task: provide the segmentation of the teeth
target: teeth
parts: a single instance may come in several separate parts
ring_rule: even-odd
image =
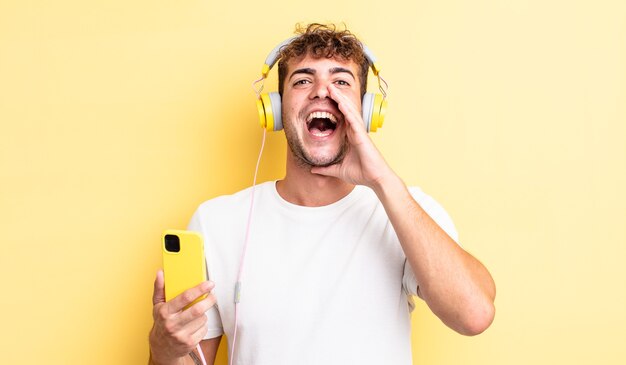
[[[311,112],[307,118],[307,122],[310,122],[312,119],[317,118],[324,118],[328,119],[333,123],[337,123],[336,117],[332,114],[328,112],[319,111],[315,112]]]

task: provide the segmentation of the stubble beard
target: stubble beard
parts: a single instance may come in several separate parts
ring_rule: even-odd
[[[327,167],[341,162],[347,153],[348,147],[347,139],[344,138],[343,142],[340,148],[334,156],[329,156],[325,158],[316,158],[310,155],[305,149],[302,142],[298,137],[294,130],[286,125],[284,129],[288,145],[293,155],[298,166],[309,169],[313,167]]]

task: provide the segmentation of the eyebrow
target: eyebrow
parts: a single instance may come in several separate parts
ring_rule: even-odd
[[[300,68],[302,69],[297,69],[293,71],[289,78],[290,79],[294,77],[295,75],[300,74],[304,74],[313,75],[317,72],[314,69],[310,68]]]
[[[348,73],[354,80],[355,78],[355,77],[351,70],[348,69],[343,67],[336,67],[332,68],[328,71],[332,74],[341,73]]]
[[[300,68],[302,69],[297,69],[293,71],[289,78],[290,79],[294,77],[295,75],[300,74],[316,75],[316,70],[311,68]],[[342,73],[346,73],[350,75],[353,79],[356,79],[352,71],[346,68],[342,67],[334,67],[328,70],[331,74]]]

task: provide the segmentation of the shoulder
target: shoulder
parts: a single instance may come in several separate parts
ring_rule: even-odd
[[[244,212],[246,215],[250,205],[253,186],[232,194],[219,196],[205,201],[199,205],[194,214],[190,225],[200,225],[201,223],[212,222],[219,224],[219,222],[227,221],[234,217],[240,218]],[[274,182],[265,182],[254,187],[255,195],[266,195],[269,190],[273,187]]]
[[[200,204],[197,210],[201,212],[208,212],[216,210],[223,211],[224,208],[233,209],[242,206],[242,205],[246,207],[250,203],[251,195],[253,191],[253,187],[249,187],[247,188],[232,194],[219,196],[208,200]],[[266,182],[257,185],[254,189],[255,191],[255,195],[259,195],[264,194],[269,191],[273,186],[274,182]]]

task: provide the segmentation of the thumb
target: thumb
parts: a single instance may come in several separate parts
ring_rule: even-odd
[[[311,168],[311,173],[320,175],[336,177],[339,177],[340,169],[340,168],[339,164],[335,164],[330,166],[324,167],[315,167]]]
[[[154,282],[153,303],[153,305],[160,303],[164,303],[165,301],[164,282],[164,277],[163,270],[159,269],[156,278]]]

